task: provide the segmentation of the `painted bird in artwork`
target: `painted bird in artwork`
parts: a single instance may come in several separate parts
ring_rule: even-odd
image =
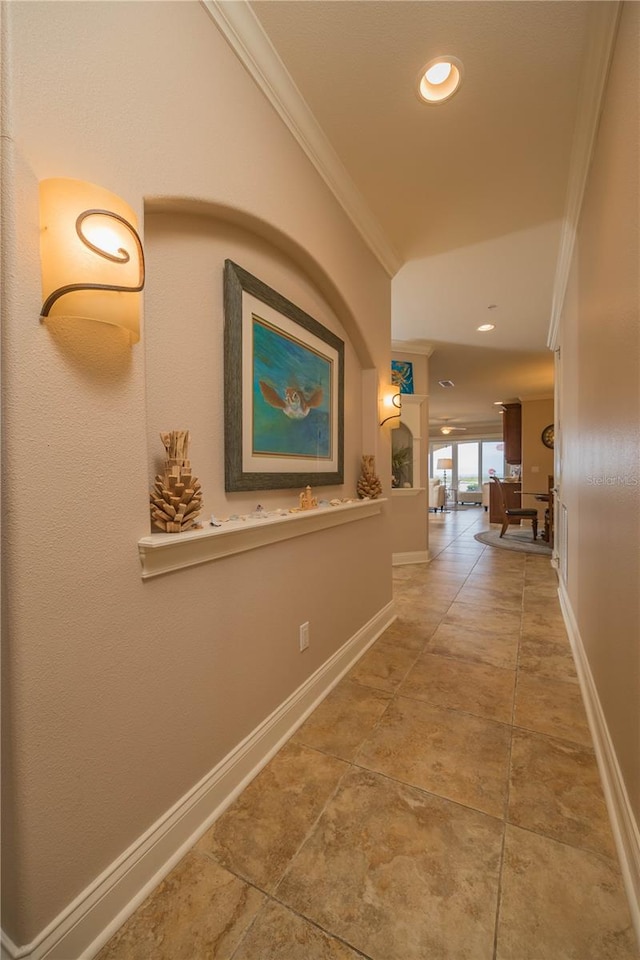
[[[306,417],[312,408],[318,407],[322,404],[323,396],[322,388],[318,388],[307,397],[296,387],[285,387],[284,398],[279,395],[277,391],[266,382],[261,380],[259,386],[264,399],[269,405],[282,410],[285,415],[292,419],[302,419]]]

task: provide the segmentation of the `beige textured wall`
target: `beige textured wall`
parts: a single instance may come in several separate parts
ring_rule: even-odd
[[[541,440],[541,434],[545,427],[554,422],[554,404],[553,399],[522,401],[522,491],[546,492],[548,487],[548,476],[554,473],[554,451],[546,447]],[[532,497],[523,497],[522,502],[524,507],[534,507],[538,509],[540,524],[544,520],[545,505],[538,502]]]
[[[386,518],[374,518],[142,583],[136,541],[148,532],[148,488],[162,428],[189,427],[194,431],[193,462],[203,482],[207,511],[225,503],[222,482],[221,268],[228,254],[347,338],[346,483],[353,484],[361,451],[361,431],[370,436],[377,409],[363,409],[360,364],[388,371],[390,282],[259,90],[252,84],[199,3],[13,3],[3,10],[10,92],[4,113],[3,232],[4,487],[5,515],[3,702],[4,927],[16,944],[26,944],[127,847],[391,598],[390,549]],[[143,215],[144,203],[167,197],[194,199],[244,224],[244,229],[222,225],[219,217],[149,217],[149,269],[142,343],[130,349],[117,329],[99,324],[40,324],[37,181],[51,175],[93,180],[121,195]],[[298,624],[310,619],[313,645],[302,658],[296,649]],[[238,508],[257,499],[235,495]],[[291,502],[287,492],[268,501]]]
[[[625,2],[580,223],[577,248],[562,331],[561,412],[563,431],[562,499],[568,511],[568,592],[633,809],[640,821],[640,606],[638,596],[640,577],[640,305],[638,222],[639,207],[640,80],[639,71],[640,4]]]

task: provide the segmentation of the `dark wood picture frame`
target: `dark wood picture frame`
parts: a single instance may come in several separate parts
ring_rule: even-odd
[[[224,376],[225,448],[225,491],[231,492],[311,486],[338,485],[344,483],[344,341],[290,301],[231,260],[226,260],[224,271]],[[315,469],[309,470],[293,455],[268,454],[271,470],[259,469],[255,452],[248,458],[246,446],[247,428],[251,425],[251,437],[254,436],[253,404],[255,399],[253,345],[251,332],[247,335],[248,322],[256,323],[260,319],[248,306],[244,294],[259,301],[269,309],[269,316],[280,315],[287,332],[280,335],[296,344],[295,349],[303,353],[309,343],[309,354],[321,354],[313,344],[325,344],[332,360],[323,360],[331,370],[331,391],[324,391],[323,406],[329,405],[328,418],[331,456],[326,458],[326,469],[318,468],[318,458],[304,456],[314,461]],[[276,318],[267,325],[277,339],[280,334]],[[285,417],[284,402],[274,397],[283,409],[276,413]],[[280,383],[280,393],[291,385]]]

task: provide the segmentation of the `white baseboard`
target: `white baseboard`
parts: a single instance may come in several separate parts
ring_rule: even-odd
[[[18,956],[18,949],[8,937],[2,931],[0,943],[0,960],[11,960],[13,958]]]
[[[394,566],[410,564],[425,563],[429,562],[429,556],[428,551],[424,550],[422,551],[418,551],[394,553],[392,556],[392,565]]]
[[[564,585],[561,581],[559,589],[560,602],[574,656],[582,694],[591,731],[605,796],[636,936],[640,945],[640,831],[633,812],[595,684],[576,620]]]
[[[2,960],[90,960],[271,758],[367,649],[396,617],[392,600],[352,637],[225,758],[141,836],[28,945],[18,947],[2,932]]]

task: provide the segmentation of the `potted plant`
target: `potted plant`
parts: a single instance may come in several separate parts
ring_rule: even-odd
[[[411,463],[413,454],[412,448],[408,446],[403,446],[392,451],[392,487],[402,487],[404,480],[407,473],[407,469]]]

